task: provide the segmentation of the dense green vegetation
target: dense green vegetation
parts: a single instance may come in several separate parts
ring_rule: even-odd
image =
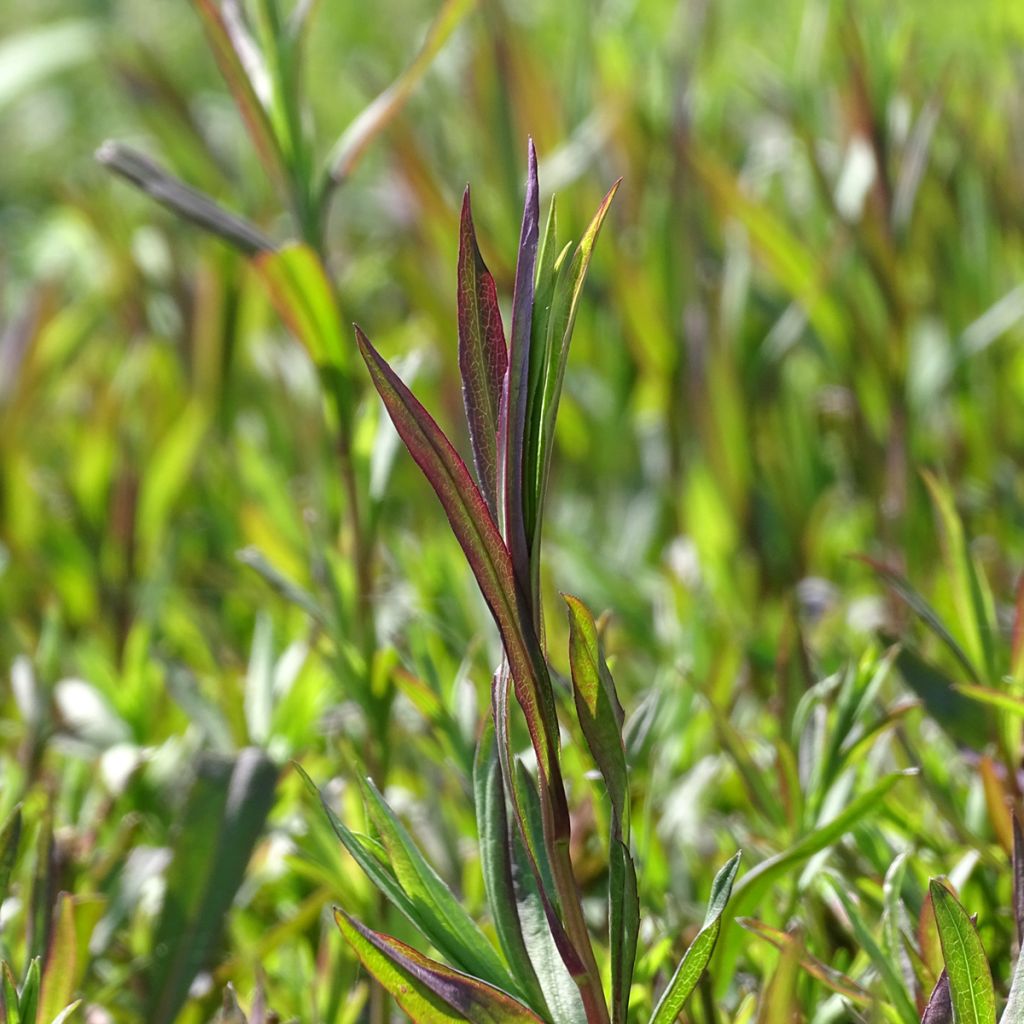
[[[45,0],[0,8],[0,1002],[0,1023],[339,1022],[430,1021],[697,1024],[1024,1022],[1024,981],[1010,989],[1024,922],[1024,729],[1024,175],[1024,6],[993,0],[950,6],[861,0],[542,2],[383,0],[374,5],[278,0]]]

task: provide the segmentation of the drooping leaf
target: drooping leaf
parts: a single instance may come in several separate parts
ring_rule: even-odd
[[[458,267],[458,303],[459,362],[466,412],[478,481],[495,522],[499,521],[499,493],[498,434],[505,376],[508,366],[508,356],[495,283],[480,253],[472,219],[469,187],[464,194],[461,216]]]
[[[346,129],[334,147],[328,161],[331,182],[336,185],[344,181],[352,172],[366,148],[387,126],[399,112],[446,42],[473,5],[472,0],[445,0],[431,24],[423,44],[413,61],[399,77],[373,100]]]
[[[149,997],[145,1019],[153,1024],[172,1024],[186,999],[192,983],[214,946],[273,802],[278,772],[277,767],[260,749],[246,748],[230,759],[208,755],[202,758],[178,828],[167,878],[166,894],[153,941],[154,954],[149,969]]]
[[[713,883],[706,916],[700,931],[688,948],[653,1012],[650,1024],[673,1024],[686,1001],[696,987],[712,956],[721,928],[722,916],[728,903],[741,858],[741,853],[736,853],[717,874]]]
[[[996,1017],[994,989],[988,961],[979,936],[970,916],[960,903],[940,881],[932,880],[929,887],[946,970],[948,976],[954,1024],[994,1024]]]
[[[569,821],[557,756],[557,722],[549,676],[529,615],[524,613],[511,557],[482,497],[463,462],[440,428],[357,327],[357,342],[372,379],[401,438],[436,493],[496,622],[509,663],[517,699],[523,710],[538,761],[552,794],[557,820]]]
[[[429,1024],[467,1021],[473,1024],[540,1024],[542,1020],[528,1008],[497,988],[431,960],[398,940],[367,928],[336,908],[335,918],[340,930],[366,968],[396,1000],[400,1006],[414,1021]]]

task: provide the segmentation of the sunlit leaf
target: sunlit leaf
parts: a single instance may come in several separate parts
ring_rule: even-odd
[[[994,1024],[996,1018],[995,999],[991,974],[987,958],[976,929],[967,912],[959,902],[941,882],[933,880],[929,886],[949,984],[954,1024]]]

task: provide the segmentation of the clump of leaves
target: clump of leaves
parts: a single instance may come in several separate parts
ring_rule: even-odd
[[[496,950],[419,851],[371,781],[362,786],[373,838],[356,835],[324,805],[342,842],[373,882],[449,962],[446,966],[338,911],[337,924],[363,963],[414,1020],[616,1022],[626,1021],[640,922],[637,875],[630,849],[630,803],[621,706],[603,651],[600,630],[584,602],[566,595],[572,687],[577,725],[603,780],[609,799],[607,957],[610,993],[606,994],[569,854],[571,824],[560,756],[558,702],[542,641],[540,541],[556,417],[573,326],[591,256],[618,183],[608,192],[578,245],[558,245],[555,200],[541,229],[535,152],[532,143],[507,345],[495,284],[476,242],[468,188],[463,200],[458,267],[459,363],[476,480],[436,422],[357,327],[357,345],[395,428],[440,500],[497,626],[505,654],[492,682],[491,714],[478,743],[474,781],[485,888],[501,951]],[[738,865],[738,854],[718,873],[705,922],[653,1012],[653,1024],[673,1021],[709,963]],[[512,744],[512,693],[528,729],[537,775],[530,772]]]

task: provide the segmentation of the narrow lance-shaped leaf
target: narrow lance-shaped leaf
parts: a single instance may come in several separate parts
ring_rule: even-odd
[[[252,262],[266,287],[277,313],[305,348],[315,365],[334,406],[341,444],[351,444],[351,426],[358,389],[353,372],[353,357],[349,336],[342,329],[342,323],[332,284],[318,255],[309,246],[292,244],[272,253],[263,253]]]
[[[567,266],[564,262],[569,256],[564,252],[555,267],[556,277],[548,316],[544,366],[539,396],[531,396],[535,406],[531,411],[531,420],[536,420],[535,438],[524,453],[525,472],[524,495],[528,519],[532,524],[527,539],[535,563],[543,520],[544,502],[553,452],[555,427],[570,345],[583,288],[589,268],[594,247],[613,199],[622,179],[613,184],[599,206]]]
[[[180,218],[201,228],[229,243],[248,256],[276,249],[276,243],[248,221],[236,214],[226,210],[208,195],[186,184],[160,166],[149,157],[125,145],[108,140],[96,151],[96,159],[108,169],[133,185]]]
[[[651,1024],[673,1024],[687,999],[696,987],[711,958],[721,927],[721,920],[730,896],[742,854],[737,852],[718,873],[713,883],[707,912],[702,928],[688,948],[657,1005],[651,1019]]]
[[[519,900],[514,881],[513,823],[509,822],[505,802],[505,788],[492,720],[488,716],[478,744],[474,765],[474,792],[482,871],[487,898],[496,931],[504,953],[516,977],[529,995],[531,1004],[541,1013],[550,1016],[543,992],[529,955],[518,907]]]
[[[373,140],[398,114],[440,50],[473,5],[471,0],[445,0],[431,24],[423,44],[413,61],[400,76],[368,105],[349,126],[335,145],[328,162],[330,173],[329,186],[338,185],[349,176],[366,148]]]
[[[387,851],[392,870],[408,896],[423,911],[435,919],[438,930],[446,936],[448,948],[455,951],[457,963],[469,972],[510,992],[518,994],[516,981],[474,921],[425,859],[372,782],[364,779],[361,789],[368,813]]]
[[[287,196],[289,178],[280,147],[267,111],[260,99],[232,37],[232,32],[214,0],[193,0],[193,4],[201,20],[217,64],[230,90],[263,165],[271,181]]]
[[[14,809],[0,828],[0,904],[6,898],[9,879],[16,859],[22,827],[21,805],[19,804]]]
[[[453,941],[450,928],[439,915],[431,912],[424,902],[407,893],[392,869],[377,856],[378,851],[367,837],[358,835],[349,829],[335,813],[306,772],[297,763],[295,767],[312,793],[316,795],[337,837],[371,882],[448,960],[461,966],[460,942]],[[380,849],[381,856],[386,860],[386,853]]]
[[[195,977],[213,948],[272,804],[278,771],[272,761],[257,748],[246,748],[233,759],[204,757],[180,822],[168,875],[164,905],[156,928],[149,982],[150,999],[144,1019],[154,1024],[168,1024],[177,1017]]]
[[[492,685],[492,717],[495,725],[496,743],[503,779],[515,818],[514,849],[526,863],[534,884],[534,891],[539,902],[553,943],[570,976],[575,980],[586,975],[586,968],[568,936],[559,913],[552,871],[544,841],[540,800],[532,779],[512,753],[509,729],[509,674],[505,665],[495,676]]]
[[[612,818],[609,848],[609,942],[611,950],[612,1001],[613,1021],[625,1021],[635,959],[639,924],[639,906],[636,872],[629,850],[629,798],[627,768],[621,731],[624,716],[601,647],[596,624],[588,609],[575,597],[563,595],[568,608],[570,629],[569,652],[576,710],[587,745],[604,779],[612,805]]]
[[[40,1024],[49,1024],[71,1003],[75,985],[77,949],[75,911],[72,895],[63,892],[59,898],[55,914],[55,923],[41,978],[40,995],[37,1016]]]
[[[434,420],[368,341],[364,333],[356,326],[356,339],[374,384],[397,431],[440,500],[453,531],[468,560],[498,628],[508,658],[517,699],[523,710],[546,786],[550,789],[556,821],[567,824],[568,814],[557,755],[558,734],[553,694],[545,662],[528,616],[524,614],[510,556],[484,500],[459,455]]]
[[[948,974],[954,1024],[994,1024],[996,1017],[995,998],[991,974],[986,955],[976,929],[967,912],[960,903],[941,882],[933,879],[929,886],[946,970]]]
[[[525,594],[530,585],[528,541],[525,530],[523,492],[525,426],[526,420],[536,261],[539,237],[539,189],[535,148],[531,138],[528,145],[528,174],[514,286],[506,392],[503,446],[504,456],[505,534],[517,579]],[[535,608],[531,610],[535,623],[539,623],[539,610]]]
[[[415,1021],[421,1024],[450,1024],[467,1021],[471,1024],[540,1024],[541,1019],[528,1008],[500,990],[468,975],[453,970],[424,956],[398,940],[368,928],[336,908],[334,917],[342,933],[366,968],[396,1000],[401,1008]]]
[[[470,190],[468,186],[464,195],[461,216],[458,264],[458,303],[459,361],[467,419],[478,480],[495,522],[499,522],[498,459],[498,436],[503,387],[508,364],[508,356],[495,283],[480,253],[472,220]]]

